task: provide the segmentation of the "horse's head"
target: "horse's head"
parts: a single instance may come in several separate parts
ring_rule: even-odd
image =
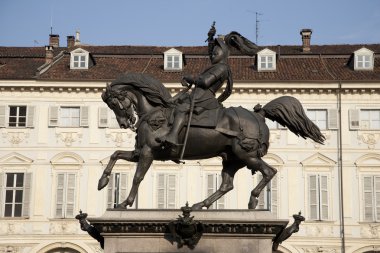
[[[113,86],[107,84],[106,90],[102,93],[102,97],[103,101],[107,104],[110,109],[112,109],[116,116],[119,126],[124,129],[129,128],[135,130],[134,126],[136,122],[135,106],[131,95],[129,91],[125,90],[121,90],[113,89]]]

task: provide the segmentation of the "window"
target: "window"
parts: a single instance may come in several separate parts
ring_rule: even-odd
[[[312,109],[308,109],[307,111],[307,115],[312,122],[318,126],[320,130],[324,130],[327,129],[327,110]]]
[[[328,179],[328,175],[316,174],[309,174],[308,177],[308,197],[309,215],[309,219],[314,220],[329,220],[329,198]]]
[[[262,191],[259,196],[257,208],[260,209],[270,209],[270,210],[277,218],[278,212],[278,174],[276,174],[268,184]],[[263,178],[261,174],[257,174],[256,178],[257,178],[256,182],[256,186],[262,179]]]
[[[88,107],[86,106],[64,106],[60,107],[56,106],[53,106],[49,108],[49,126],[54,127],[58,126],[61,127],[87,127],[88,125]]]
[[[210,196],[219,189],[220,186],[222,181],[221,175],[218,173],[215,173],[211,174],[206,174],[207,183],[206,188],[206,196],[208,197]],[[210,209],[225,209],[225,195],[223,195],[223,196],[213,203],[209,208]]]
[[[350,129],[352,130],[356,130],[360,129],[365,130],[379,130],[380,128],[380,109],[354,109],[349,111],[350,125]]]
[[[30,186],[31,178],[31,173],[13,173],[8,173],[0,174],[0,193],[1,191],[0,200],[1,206],[3,209],[1,216],[6,217],[21,217],[29,215]]]
[[[354,69],[357,70],[373,70],[374,64],[374,52],[366,48],[362,48],[354,52],[354,60],[355,58]]]
[[[119,129],[120,127],[117,121],[116,116],[112,110],[107,107],[101,107],[99,108],[98,117],[98,124],[99,128],[114,128]]]
[[[273,51],[268,49],[264,49],[257,53],[257,57],[258,71],[272,71],[276,70],[276,53]]]
[[[177,176],[174,174],[158,173],[157,176],[157,207],[163,209],[168,208],[173,209],[171,208],[176,208],[176,192],[177,184],[176,186]]]
[[[55,218],[74,218],[74,212],[77,211],[75,206],[76,192],[76,173],[57,173],[57,182],[56,195],[56,199]]]
[[[25,127],[33,127],[34,119],[34,106],[16,105],[11,105],[7,106],[3,105],[4,106],[0,106],[0,127],[22,128]]]
[[[363,202],[364,200],[363,207],[363,217],[364,221],[379,222],[380,220],[380,175],[366,175],[362,177],[362,188]]]
[[[360,113],[360,123],[361,129],[380,129],[380,110],[361,110]]]
[[[88,69],[89,65],[89,52],[80,48],[78,48],[76,49],[70,53],[70,69]]]
[[[170,69],[179,69],[179,55],[171,55],[167,56],[167,68]]]
[[[182,52],[179,51],[173,48],[165,52],[164,53],[164,70],[173,71],[178,71],[182,70]]]
[[[120,203],[126,200],[128,192],[127,193],[128,187],[128,176],[130,176],[126,173],[112,173],[108,180],[110,180],[108,185],[107,198],[107,208],[114,208]]]

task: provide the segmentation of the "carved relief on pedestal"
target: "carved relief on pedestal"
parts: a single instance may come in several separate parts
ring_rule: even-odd
[[[358,140],[363,143],[368,145],[368,149],[374,149],[380,138],[380,133],[376,132],[358,132]]]
[[[374,224],[366,224],[361,226],[361,236],[365,238],[380,238],[380,225]]]
[[[111,140],[115,143],[115,146],[119,147],[123,145],[125,141],[125,145],[128,147],[133,147],[135,139],[135,136],[133,132],[129,130],[119,129],[106,129],[106,138],[110,139]]]
[[[83,135],[81,129],[70,129],[60,128],[56,128],[56,137],[62,141],[67,147],[70,147],[73,143],[77,141],[81,141]]]
[[[7,128],[3,128],[2,131],[3,140],[4,142],[8,141],[9,143],[13,145],[17,145],[23,142],[27,139],[29,138],[29,129],[13,128],[15,129]]]
[[[78,229],[77,228],[77,223],[73,222],[63,221],[51,222],[49,230],[50,234],[73,234],[77,233]]]

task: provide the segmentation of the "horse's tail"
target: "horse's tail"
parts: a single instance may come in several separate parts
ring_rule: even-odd
[[[262,108],[255,108],[255,111],[260,110],[260,113],[264,112],[264,116],[269,119],[277,122],[282,125],[287,127],[291,131],[298,136],[300,136],[306,139],[307,137],[318,143],[323,144],[326,137],[321,133],[319,128],[308,118],[299,100],[293,97],[289,96],[283,96],[273,100],[268,103]]]

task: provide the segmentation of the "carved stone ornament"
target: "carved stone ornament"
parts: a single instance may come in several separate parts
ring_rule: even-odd
[[[29,129],[8,129],[4,128],[3,130],[2,128],[2,135],[4,139],[4,141],[6,140],[13,145],[17,145],[23,142],[28,138],[29,138]]]
[[[57,128],[56,131],[56,135],[58,139],[59,139],[68,147],[72,146],[73,143],[82,139],[82,133],[80,130],[72,129],[61,129]]]
[[[180,248],[184,245],[188,246],[190,249],[194,249],[196,245],[200,240],[204,230],[204,227],[202,223],[194,220],[194,216],[190,217],[190,212],[193,210],[188,206],[188,202],[184,207],[180,207],[183,213],[183,216],[179,216],[176,221],[173,221],[168,224],[169,229],[172,236],[172,240],[177,242],[178,248]]]
[[[18,247],[10,246],[0,246],[0,253],[18,253],[20,252]]]
[[[380,138],[380,133],[364,132],[359,132],[358,135],[358,139],[363,143],[368,145],[368,149],[374,149]]]
[[[106,138],[108,138],[112,140],[115,144],[116,148],[122,146],[126,141],[126,145],[129,147],[133,147],[134,143],[134,134],[132,131],[128,131],[121,129],[106,129]]]

